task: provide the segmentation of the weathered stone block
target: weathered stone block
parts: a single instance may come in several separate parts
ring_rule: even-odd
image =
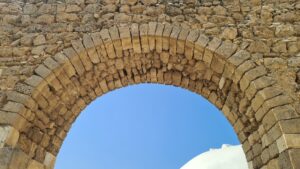
[[[157,0],[141,0],[144,5],[155,5],[157,2]]]
[[[199,36],[199,31],[197,30],[193,30],[191,31],[190,31],[186,39],[185,50],[185,55],[188,60],[189,60],[193,59],[194,52],[194,48],[195,42],[198,38]]]
[[[163,46],[163,42],[162,37],[164,29],[164,25],[160,23],[158,23],[157,26],[155,36],[156,36],[155,38],[156,52],[161,53],[162,51]]]
[[[10,126],[6,126],[8,125],[4,126],[1,126],[0,129],[0,148],[6,147],[10,147],[14,148],[17,142],[19,137],[19,133],[14,127]]]
[[[184,54],[185,50],[185,45],[187,37],[189,33],[189,30],[187,29],[181,29],[181,30],[178,36],[177,47],[177,53],[180,54]]]
[[[200,34],[200,35],[196,42],[195,41],[194,57],[197,60],[203,60],[204,51],[209,41],[209,38],[206,36],[202,34]]]
[[[247,72],[245,74],[242,78],[240,82],[240,87],[242,91],[245,91],[248,87],[251,82],[257,78],[263,76],[267,74],[267,72],[266,68],[262,66],[259,66],[255,68],[250,70]]]
[[[21,103],[32,110],[36,110],[37,108],[37,106],[35,102],[30,96],[14,91],[11,91],[7,92],[7,100],[19,103]]]
[[[149,47],[150,51],[153,51],[155,48],[155,34],[157,26],[157,23],[155,22],[150,22],[148,25],[148,39]]]
[[[122,50],[123,52],[122,48],[119,47],[122,45],[120,37],[118,28],[115,25],[113,28],[112,26],[109,30],[110,36],[113,42],[114,48],[115,48],[116,56],[120,58],[121,57],[123,57],[123,53]]]
[[[278,162],[278,159],[274,159],[270,161],[269,160],[268,166],[267,164],[268,169],[280,169]]]
[[[139,25],[137,24],[132,24],[131,29],[132,41],[133,49],[135,53],[140,53],[142,52],[141,47],[139,32]]]
[[[131,5],[135,5],[136,4],[138,0],[121,0],[121,4]]]
[[[272,98],[264,102],[264,105],[263,103],[261,110],[263,111],[259,112],[260,111],[256,112],[255,116],[258,121],[261,121],[262,119],[266,114],[271,109],[275,107],[286,105],[290,104],[292,101],[293,100],[289,97],[285,95],[279,95],[277,96]]]
[[[169,44],[170,45],[169,50],[170,54],[174,56],[177,54],[177,43],[178,39],[177,41],[180,32],[181,30],[181,28],[176,26],[174,26],[170,35],[170,39]]]
[[[216,55],[219,57],[226,59],[230,57],[235,53],[237,49],[237,45],[227,41],[224,42],[216,49],[215,54]]]
[[[245,92],[248,99],[251,100],[255,95],[258,91],[262,89],[270,86],[274,84],[276,82],[273,79],[273,78],[267,76],[263,76],[251,82],[249,86]]]
[[[270,86],[272,87],[268,87],[258,92],[255,97],[252,101],[251,105],[254,111],[257,111],[263,104],[265,100],[272,98],[281,94],[282,92],[278,88],[274,87]]]
[[[56,157],[52,154],[48,152],[46,152],[45,158],[43,164],[45,165],[46,169],[50,169],[54,168],[55,163],[56,159]]]
[[[236,66],[238,66],[243,63],[243,62],[251,57],[250,53],[244,50],[241,50],[239,51],[233,55],[233,56],[228,59],[229,62]]]
[[[130,31],[128,27],[119,27],[120,37],[122,41],[122,44],[123,50],[127,50],[132,48],[131,36]]]
[[[66,48],[68,49],[64,49],[63,51],[66,56],[67,56],[74,67],[78,75],[83,75],[85,71],[84,67],[79,57],[73,48]]]
[[[53,58],[61,65],[63,65],[63,68],[69,78],[75,75],[76,74],[76,70],[75,69],[68,58],[62,53],[60,53],[56,54]]]
[[[287,150],[279,154],[278,165],[279,163],[279,168],[282,169],[295,169],[299,168],[299,159],[298,157],[300,153],[299,154],[299,149],[295,149],[291,150]]]
[[[215,50],[220,46],[222,42],[221,40],[217,38],[213,38],[208,44],[206,48],[205,49],[203,57],[203,61],[205,62],[209,65],[211,65],[212,60]]]
[[[140,25],[140,32],[141,44],[143,53],[147,53],[151,50],[149,49],[148,36],[148,24],[144,24]]]
[[[92,62],[92,63],[96,64],[100,62],[100,59],[97,52],[93,42],[91,36],[87,34],[84,34],[83,37],[83,43],[87,51],[88,55]]]
[[[84,66],[85,70],[89,71],[90,70],[91,70],[93,66],[91,61],[88,56],[86,51],[85,48],[80,40],[75,40],[71,41],[71,42],[74,49],[78,55],[81,61]]]
[[[293,119],[299,117],[296,112],[291,106],[285,105],[286,106],[281,106],[273,108],[268,112],[267,113],[263,119],[263,124],[266,129],[267,130],[268,130],[276,123],[282,120],[286,120]],[[297,121],[296,119],[295,121]]]
[[[163,50],[169,50],[170,44],[170,37],[173,27],[168,23],[167,22],[164,26],[163,37]]]
[[[103,29],[100,31],[100,35],[102,39],[107,52],[109,58],[112,59],[116,58],[116,54],[114,48],[112,40],[109,33],[108,29]]]
[[[40,163],[35,160],[31,160],[29,163],[28,168],[26,169],[45,169],[45,166],[41,163]]]

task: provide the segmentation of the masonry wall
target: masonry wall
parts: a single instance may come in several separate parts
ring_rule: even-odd
[[[72,123],[83,108],[97,96],[117,88],[137,83],[148,82],[168,84],[183,87],[204,96],[220,109],[234,127],[242,144],[251,168],[297,168],[300,164],[295,157],[300,154],[300,132],[299,121],[300,104],[299,100],[300,88],[300,3],[296,0],[252,0],[248,1],[230,0],[216,1],[206,0],[199,1],[191,0],[73,0],[32,0],[22,1],[0,0],[0,114],[0,135],[0,147],[3,146],[1,159],[7,158],[11,161],[23,153],[26,159],[33,159],[33,164],[24,164],[24,169],[34,166],[51,168],[64,138]],[[18,126],[11,115],[22,114],[20,107],[31,111],[24,114],[27,128],[22,132],[22,125]],[[62,100],[54,98],[63,98],[72,93],[69,82],[73,84],[77,101],[61,99],[67,103],[62,106],[56,103]],[[64,71],[66,75],[61,75],[60,65],[65,65],[68,59],[69,65]],[[90,81],[92,76],[98,78],[99,89]],[[48,91],[40,87],[40,81],[45,81]],[[52,125],[56,130],[43,129],[41,122],[48,127]],[[21,84],[29,85],[32,90],[40,90],[35,94]],[[235,76],[227,76],[230,69]],[[89,90],[94,91],[94,95],[89,95]],[[72,115],[64,115],[68,110]],[[27,96],[34,98],[30,102]],[[267,113],[272,114],[263,119]],[[10,151],[13,147],[19,150]],[[9,168],[18,168],[13,165]],[[73,104],[79,104],[79,108]],[[82,66],[76,65],[80,62]],[[53,112],[57,112],[54,117]]]

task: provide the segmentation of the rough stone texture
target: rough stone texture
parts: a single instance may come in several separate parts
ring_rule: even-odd
[[[98,96],[118,88],[140,83],[157,83],[182,87],[203,96],[220,109],[234,128],[243,146],[250,168],[285,169],[300,169],[299,155],[300,141],[299,133],[300,105],[300,3],[296,0],[254,0],[248,1],[226,0],[191,0],[181,1],[169,0],[165,1],[151,0],[54,0],[48,1],[0,0],[0,168],[19,169],[50,169],[54,166],[55,158],[66,135],[75,119],[85,107]]]

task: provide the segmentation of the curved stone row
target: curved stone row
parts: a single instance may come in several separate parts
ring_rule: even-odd
[[[87,105],[97,97],[115,89],[129,85],[141,83],[157,83],[178,86],[197,93],[205,97],[222,111],[234,128],[242,144],[251,168],[275,167],[282,168],[288,165],[295,165],[290,160],[294,160],[299,151],[292,148],[299,148],[299,116],[291,104],[293,100],[283,92],[274,79],[268,73],[265,67],[258,65],[251,60],[251,54],[228,41],[208,37],[196,31],[168,24],[151,22],[147,24],[133,24],[129,26],[112,27],[108,29],[103,29],[99,32],[84,34],[82,39],[72,41],[72,47],[67,48],[53,56],[46,58],[34,71],[34,75],[16,85],[13,91],[8,92],[7,102],[1,109],[1,124],[5,125],[5,135],[1,152],[7,157],[7,165],[18,165],[10,168],[53,168],[55,158],[64,139],[74,120]],[[9,160],[14,161],[9,164]]]

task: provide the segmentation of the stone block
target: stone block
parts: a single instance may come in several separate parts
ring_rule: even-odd
[[[243,123],[240,119],[237,119],[237,120],[233,126],[234,129],[236,133],[238,133],[242,131],[245,127]]]
[[[300,167],[299,164],[300,164],[299,160],[299,156],[300,154],[299,149],[290,149],[292,150],[287,150],[279,154],[278,165],[279,163],[279,168],[282,169],[298,169]]]
[[[248,87],[251,82],[257,78],[263,76],[267,74],[267,72],[266,68],[262,66],[259,66],[252,69],[245,73],[240,82],[240,89],[243,91],[245,91]]]
[[[268,148],[267,148],[263,150],[261,154],[261,157],[263,164],[268,164],[266,163],[270,160],[270,156]]]
[[[103,62],[106,60],[107,60],[107,53],[106,49],[104,45],[104,43],[99,32],[94,32],[96,33],[91,33],[91,36],[95,46],[100,58],[100,61]],[[120,27],[119,30],[120,32]],[[124,50],[124,45],[123,48]],[[123,43],[122,44],[123,46]]]
[[[182,78],[182,74],[180,72],[176,71],[177,72],[173,72],[172,75],[172,81],[174,85],[179,86],[181,83]]]
[[[50,94],[48,97],[46,97],[42,94],[44,94],[43,90],[41,93],[33,95],[32,98],[35,100],[39,107],[43,108],[41,109],[46,109],[49,105],[48,100],[47,102],[46,98],[49,98]]]
[[[28,155],[21,150],[19,149],[13,149],[13,153],[11,158],[12,159],[10,160],[14,162],[10,162],[9,168],[7,169],[27,169],[28,163],[29,163],[29,159],[30,159]]]
[[[227,59],[233,55],[236,51],[237,49],[237,45],[227,41],[225,41],[216,49],[215,54],[216,55],[225,59]]]
[[[43,76],[44,76],[42,80],[36,89],[39,91],[44,92],[43,94],[46,98],[47,96],[45,92],[45,89],[50,87],[47,86],[49,85],[55,89],[55,91],[60,91],[63,87],[61,82],[67,83],[68,85],[69,81],[68,78],[59,79],[58,77],[63,77],[61,76],[65,74],[64,73],[61,66],[55,71],[56,74],[53,73],[47,68],[43,65],[40,65],[35,71],[38,75]]]
[[[148,40],[148,24],[143,24],[141,25],[140,26],[140,32],[141,44],[143,53],[148,53],[150,50]]]
[[[300,118],[296,118],[298,119],[288,119],[280,121],[279,124],[283,133],[290,134],[300,134]]]
[[[38,162],[35,160],[30,160],[29,164],[27,169],[45,169],[45,167],[42,163]]]
[[[48,152],[46,152],[45,158],[43,164],[45,165],[46,169],[53,169],[55,164],[56,158],[54,155]]]
[[[232,79],[233,79],[233,82],[237,84],[241,79],[245,72],[246,72],[254,68],[256,65],[253,61],[249,60],[246,61],[240,65],[235,69],[235,67],[231,67],[231,66],[227,64],[225,67],[225,70],[229,68],[230,68],[230,72],[234,72]]]
[[[163,36],[162,42],[163,40],[162,44],[163,42],[163,50],[167,50],[165,51],[169,50],[170,44],[170,37],[173,27],[170,25],[172,24],[166,23],[165,22],[164,29],[162,37]]]
[[[76,71],[74,67],[68,58],[62,53],[58,53],[53,57],[59,64],[63,65],[63,68],[69,78],[75,75],[76,73]]]
[[[274,81],[273,78],[267,76],[263,76],[251,82],[249,86],[245,92],[248,99],[251,100],[255,95],[258,91],[262,89],[270,86],[274,84],[275,83],[275,79]]]
[[[158,1],[156,0],[141,0],[142,3],[147,6],[149,5],[153,5],[157,4]]]
[[[206,48],[205,49],[203,57],[203,61],[205,62],[209,65],[211,65],[212,60],[215,50],[220,46],[222,42],[221,40],[217,38],[213,38],[208,44]]]
[[[131,27],[132,43],[133,47],[133,51],[136,53],[140,53],[142,52],[141,47],[139,32],[139,25],[137,24],[132,24]]]
[[[158,79],[157,81],[157,70],[154,68],[153,67],[150,71],[150,82],[155,83],[157,83]]]
[[[213,59],[212,57],[211,66],[212,70],[216,72],[217,73],[222,74],[224,69],[225,64],[225,60],[224,60],[220,58],[215,55],[214,55]]]
[[[299,160],[300,153],[300,149],[291,149],[293,150],[289,150],[289,153],[291,161],[292,164],[294,169],[300,168],[300,158]]]
[[[45,79],[46,78],[53,72],[49,69],[43,64],[40,65],[34,70],[36,74]]]
[[[99,57],[94,44],[92,39],[90,35],[86,34],[84,34],[83,37],[83,44],[86,49],[87,52],[90,59],[92,63],[96,64],[100,62],[100,57]]]
[[[114,48],[112,40],[110,36],[109,31],[108,29],[102,29],[100,32],[101,39],[103,40],[104,46],[105,46],[108,57],[108,58],[112,59],[116,58],[116,54]]]
[[[88,71],[92,69],[93,65],[85,49],[84,45],[83,45],[81,40],[72,40],[71,43],[74,49],[78,55],[86,71]]]
[[[4,147],[6,148],[0,148],[0,168],[3,169],[8,169],[12,156],[13,152],[13,149],[8,147]]]
[[[69,87],[68,85],[72,83],[70,79],[64,70],[62,70],[62,71],[58,73],[58,72],[54,74],[56,74],[56,78],[57,78],[64,88],[68,88]],[[60,69],[62,69],[65,67],[60,67]]]
[[[21,103],[32,110],[36,110],[37,108],[37,106],[35,102],[30,96],[14,91],[11,91],[7,92],[7,100],[19,103]]]
[[[116,67],[116,69],[117,69],[119,70],[124,69],[124,61],[121,59],[116,59],[115,63]]]
[[[275,157],[279,154],[279,150],[276,142],[274,142],[270,145],[269,146],[269,147],[268,150],[269,148],[270,158],[274,158]]]
[[[287,120],[292,119],[299,117],[296,112],[291,106],[287,105],[283,106],[280,106],[273,108],[268,112],[267,113],[263,119],[263,124],[266,129],[267,130],[268,130],[279,121],[283,120]],[[297,119],[296,118],[293,122],[297,121]]]
[[[16,129],[20,131],[21,130],[22,130],[26,129],[27,123],[26,119],[24,117],[17,113],[9,112],[0,111],[1,116],[0,117],[0,124],[4,124],[13,126]]]
[[[157,23],[155,22],[149,22],[148,27],[148,39],[149,47],[150,51],[153,51],[155,48],[155,38],[156,34],[155,36],[157,25]]]
[[[33,44],[36,46],[45,44],[46,42],[45,36],[43,35],[39,35],[36,37],[35,38],[33,41]]]
[[[81,60],[73,48],[69,47],[71,48],[64,49],[63,51],[66,56],[67,56],[74,67],[78,75],[83,75],[85,71],[83,64]]]
[[[53,72],[57,69],[59,68],[60,64],[53,59],[52,57],[48,57],[48,58],[44,60],[43,64]]]
[[[165,52],[163,52],[160,54],[160,58],[162,62],[162,63],[167,64],[168,64],[170,56],[169,53]]]
[[[107,85],[106,80],[102,80],[99,85],[100,85],[101,88],[104,93],[107,93],[109,90]]]
[[[20,115],[25,112],[25,108],[23,104],[15,102],[9,101],[4,105],[5,106],[1,109],[8,112],[19,113]]]
[[[111,39],[112,39],[115,50],[116,56],[120,58],[123,57],[123,52],[122,48],[119,47],[123,45],[122,44],[119,33],[119,29],[115,26],[110,28],[109,27],[109,31]]]
[[[248,48],[248,50],[252,53],[269,53],[270,51],[270,47],[264,42],[260,40],[258,40],[251,42],[251,43]]]
[[[25,83],[33,87],[38,87],[42,82],[43,81],[45,80],[39,76],[33,75],[31,76],[25,80]]]
[[[163,46],[163,42],[162,37],[164,29],[164,24],[160,23],[158,23],[157,26],[155,35],[155,39],[156,51],[157,53],[161,53],[162,51]]]
[[[275,87],[271,86],[270,87],[264,88],[265,89],[259,91],[256,95],[252,101],[251,105],[254,111],[256,111],[263,105],[264,101],[273,97],[280,95],[282,92],[281,90]]]
[[[132,5],[132,6],[136,4],[138,1],[139,0],[121,0],[121,4]]]
[[[175,56],[177,53],[177,44],[179,33],[180,35],[181,28],[177,26],[174,26],[170,35],[169,46],[170,44],[169,49],[170,49],[169,51],[171,55]]]
[[[10,147],[14,148],[17,142],[19,137],[19,133],[14,127],[6,125],[0,127],[0,149],[4,147]]]
[[[241,50],[237,52],[232,56],[228,59],[228,61],[237,67],[245,61],[249,59],[251,57],[250,53],[244,50]]]
[[[289,97],[285,95],[279,95],[277,96],[272,98],[264,102],[264,105],[263,103],[261,110],[262,108],[262,112],[258,112],[255,114],[255,118],[259,121],[263,120],[262,119],[266,114],[271,109],[275,107],[286,105],[290,104],[292,101],[293,100]]]
[[[133,49],[132,48],[131,36],[130,32],[129,27],[125,27],[125,26],[123,27],[119,27],[120,38],[121,38],[123,50]]]
[[[189,33],[189,30],[187,29],[182,28],[178,36],[177,47],[177,51],[175,51],[179,54],[184,54],[185,52],[185,45],[187,37]]]
[[[185,55],[188,60],[189,60],[193,59],[194,51],[194,46],[195,42],[198,38],[200,33],[199,32],[198,30],[191,30],[188,35],[186,40],[185,49]]]
[[[209,38],[206,36],[202,34],[200,34],[200,35],[196,42],[195,41],[194,57],[197,60],[203,60],[204,51],[209,41]]]
[[[279,166],[278,159],[272,159],[274,160],[269,161],[267,165],[268,169],[281,169]]]

